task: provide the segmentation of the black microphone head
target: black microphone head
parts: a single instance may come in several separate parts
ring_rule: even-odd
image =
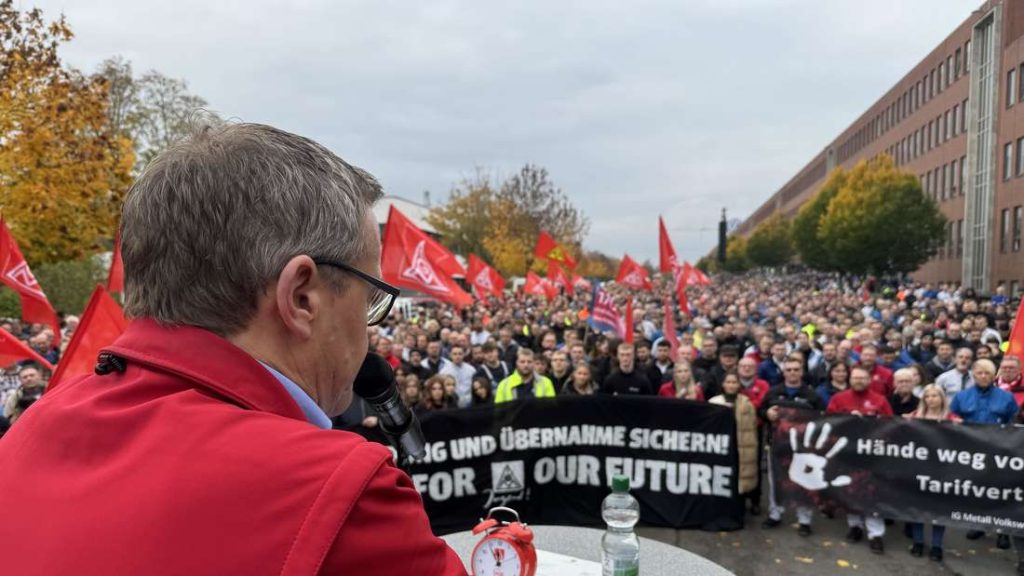
[[[392,368],[384,358],[377,354],[370,352],[366,356],[362,365],[354,380],[353,389],[356,395],[368,400],[372,399],[387,393],[397,386],[394,372]]]

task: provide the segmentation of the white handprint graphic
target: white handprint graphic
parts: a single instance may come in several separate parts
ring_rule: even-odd
[[[823,457],[811,450],[820,451],[827,442],[832,427],[827,423],[822,427],[816,443],[812,446],[816,426],[815,422],[809,422],[806,427],[803,440],[804,452],[801,452],[798,443],[798,434],[795,428],[790,428],[790,440],[793,453],[793,458],[789,468],[789,477],[796,484],[808,490],[817,491],[833,486],[837,487],[846,486],[851,483],[851,478],[846,475],[838,476],[830,482],[825,479],[824,469],[829,460],[847,445],[848,441],[846,437],[840,437]]]

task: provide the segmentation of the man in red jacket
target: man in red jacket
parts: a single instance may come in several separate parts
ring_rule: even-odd
[[[342,413],[352,400],[352,383],[368,349],[367,328],[386,319],[396,291],[379,280],[380,241],[371,206],[382,194],[374,178],[307,139],[259,124],[205,126],[152,161],[126,196],[121,225],[127,315],[134,319],[124,334],[101,355],[96,374],[61,382],[15,425],[0,444],[0,549],[6,575],[200,575],[466,574],[460,559],[431,532],[420,498],[407,475],[393,465],[388,449],[331,428],[330,417]]]
[[[878,353],[878,348],[873,344],[866,344],[861,351],[859,364],[865,368],[870,374],[870,386],[873,391],[885,398],[889,398],[894,392],[894,388],[893,371],[877,363]]]
[[[849,389],[839,392],[832,397],[827,409],[827,413],[845,413],[861,416],[893,416],[892,408],[887,398],[871,390],[872,373],[863,366],[857,365],[851,369]],[[853,543],[862,540],[866,528],[871,551],[881,555],[884,551],[883,537],[885,530],[884,518],[850,512],[847,517],[849,530],[846,538]],[[867,345],[863,351],[870,350]]]

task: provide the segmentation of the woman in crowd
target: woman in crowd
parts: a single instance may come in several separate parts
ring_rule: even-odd
[[[844,391],[848,388],[849,384],[850,369],[844,362],[838,362],[829,368],[827,375],[827,382],[820,384],[816,389],[817,394],[821,399],[823,403],[827,406],[832,396],[837,393]]]
[[[420,382],[417,376],[413,374],[408,374],[403,378],[402,391],[402,399],[406,406],[413,410],[422,402]]]
[[[597,388],[593,380],[593,370],[589,364],[582,362],[577,365],[573,371],[572,378],[560,389],[560,394],[565,395],[593,395]]]
[[[454,405],[448,401],[445,386],[444,378],[439,376],[431,376],[424,385],[425,393],[420,409],[424,411],[431,411],[447,409]]]
[[[447,407],[452,408],[457,407],[458,403],[457,391],[457,379],[452,375],[448,374],[442,376],[445,395],[445,400],[448,405]]]
[[[478,375],[472,379],[472,405],[475,406],[493,404],[493,396],[490,381],[486,376]]]
[[[757,427],[758,427],[756,411],[752,403],[747,396],[741,393],[741,384],[737,372],[727,372],[722,382],[722,393],[710,399],[709,403],[732,407],[735,413],[736,427],[736,439],[739,457],[738,492],[745,500],[750,500],[751,512],[755,515],[759,513],[759,502],[751,497],[757,484],[760,472]]]
[[[935,384],[929,384],[924,387],[918,407],[915,411],[904,415],[905,418],[914,418],[939,421],[952,420],[958,420],[950,411],[949,402],[943,387]],[[945,527],[938,524],[933,524],[929,558],[934,561],[941,562],[943,558],[943,543]],[[924,546],[924,523],[910,523],[913,542],[911,549],[911,554],[916,557],[922,557]]]
[[[685,399],[699,401],[705,400],[702,388],[697,383],[694,378],[691,364],[687,361],[683,360],[679,360],[674,367],[672,381],[663,384],[659,390],[658,395],[664,397]]]

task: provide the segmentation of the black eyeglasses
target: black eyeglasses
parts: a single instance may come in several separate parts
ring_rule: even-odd
[[[373,289],[369,299],[367,315],[367,322],[368,326],[380,325],[388,316],[396,298],[400,293],[399,289],[385,282],[347,264],[323,258],[313,258],[314,264],[334,267],[353,274],[369,284]]]

